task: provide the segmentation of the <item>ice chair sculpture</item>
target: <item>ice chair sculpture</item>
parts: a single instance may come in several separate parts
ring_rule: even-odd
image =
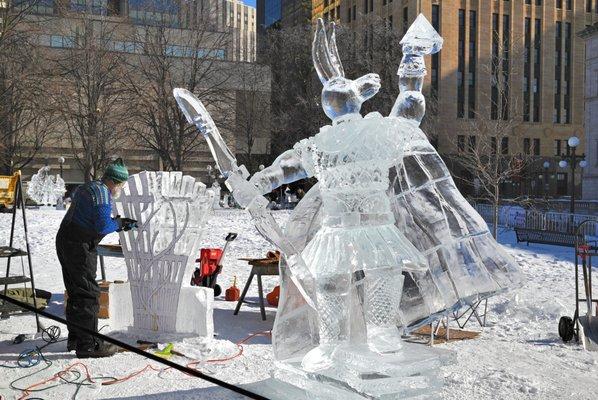
[[[119,198],[115,200],[117,214],[138,220],[138,229],[120,233],[120,240],[123,248],[132,298],[134,330],[155,333],[175,333],[177,310],[182,283],[190,276],[189,265],[198,253],[202,231],[207,220],[212,211],[214,194],[211,190],[207,190],[204,184],[180,172],[152,172],[144,171],[129,178]]]

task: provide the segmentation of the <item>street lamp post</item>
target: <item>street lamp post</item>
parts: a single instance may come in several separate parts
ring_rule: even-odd
[[[585,158],[585,155],[578,156],[576,153],[576,147],[580,144],[580,140],[575,136],[571,136],[567,142],[570,149],[571,147],[571,154],[563,157],[564,159],[559,162],[559,167],[564,168],[570,167],[571,171],[571,185],[570,208],[571,220],[570,222],[573,230],[574,215],[575,211],[575,171],[577,167],[578,161],[580,158],[579,165],[583,169],[587,164],[583,158]]]
[[[212,183],[212,179],[215,178],[214,170],[212,166],[208,164],[206,168],[208,177],[208,182],[207,186],[210,187]]]
[[[548,171],[550,164],[548,161],[544,161],[543,165],[544,173],[544,196],[546,199],[549,191]]]
[[[60,175],[62,179],[64,179],[63,172],[63,165],[65,162],[65,158],[61,156],[61,157],[58,158],[59,165],[60,167]]]

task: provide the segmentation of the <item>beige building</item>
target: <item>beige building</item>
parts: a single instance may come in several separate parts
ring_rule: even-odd
[[[598,200],[598,24],[594,24],[580,33],[580,37],[585,40],[586,47],[585,56],[586,83],[585,92],[585,122],[586,156],[587,166],[584,170],[583,175],[583,200]]]
[[[557,165],[561,155],[568,154],[566,139],[575,134],[583,140],[577,154],[584,152],[584,41],[575,34],[598,20],[598,9],[595,1],[565,0],[372,0],[341,0],[340,13],[342,23],[358,30],[366,28],[374,16],[385,19],[394,29],[405,31],[419,13],[423,13],[444,38],[443,50],[436,56],[426,58],[428,71],[425,88],[434,92],[438,96],[439,122],[443,129],[439,132],[438,149],[443,154],[456,152],[457,135],[467,140],[471,119],[484,110],[496,119],[503,104],[513,108],[510,115],[517,115],[523,123],[519,128],[523,135],[508,143],[509,154],[529,152],[538,160],[532,167],[529,194],[541,194],[543,185],[542,174],[548,172],[550,194],[564,195],[570,192],[570,171],[559,169]],[[508,97],[504,101],[493,84],[492,73],[485,67],[496,56],[504,59],[510,80]],[[545,160],[551,162],[548,171],[544,171],[541,166]],[[509,52],[497,55],[497,50],[508,47]]]
[[[232,60],[239,61],[254,62],[256,59],[256,28],[257,24],[256,17],[256,8],[245,5],[242,1],[236,0],[217,0],[220,4],[219,9],[223,10],[222,22],[221,26],[231,28],[233,31],[232,42],[230,46],[230,50],[234,55]]]

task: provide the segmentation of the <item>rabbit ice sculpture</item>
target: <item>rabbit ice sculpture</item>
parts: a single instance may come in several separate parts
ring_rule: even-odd
[[[338,53],[335,35],[335,24],[331,23],[330,36],[328,37],[322,20],[320,18],[312,49],[312,55],[317,73],[323,85],[322,96],[322,106],[326,115],[333,121],[348,114],[358,114],[363,103],[378,93],[380,86],[380,77],[373,73],[365,75],[354,81],[346,78]]]

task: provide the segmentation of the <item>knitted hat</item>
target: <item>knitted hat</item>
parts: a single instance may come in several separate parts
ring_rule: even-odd
[[[121,157],[115,160],[115,161],[108,165],[104,173],[104,178],[110,179],[116,183],[119,183],[127,181],[129,176],[128,170],[123,161]]]

